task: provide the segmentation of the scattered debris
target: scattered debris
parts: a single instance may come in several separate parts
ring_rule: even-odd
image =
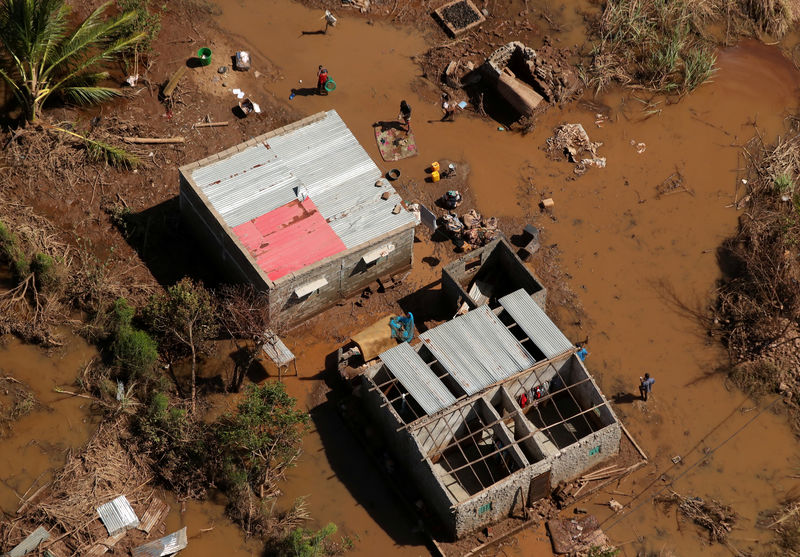
[[[677,464],[681,462],[682,461],[682,457],[680,455],[676,455],[671,458],[671,460],[673,464]]]
[[[234,65],[234,69],[238,71],[248,71],[251,66],[250,54],[246,51],[238,51],[235,55]]]
[[[674,491],[670,490],[670,494],[657,497],[655,501],[663,504],[666,508],[676,504],[681,514],[709,531],[711,541],[725,542],[737,519],[737,515],[730,506],[724,505],[713,499],[707,502],[698,497],[689,497],[681,495]]]
[[[581,124],[565,124],[555,128],[553,137],[547,139],[547,150],[551,156],[566,156],[571,162],[576,163],[575,173],[583,174],[588,166],[596,166],[603,169],[606,165],[606,158],[597,156],[597,149],[603,144],[599,142],[592,142]]]
[[[555,518],[547,521],[547,527],[555,553],[574,555],[589,551],[593,548],[608,549],[613,549],[608,538],[600,528],[598,520],[592,515],[588,514],[580,518],[561,519]]]
[[[553,199],[551,198],[546,198],[541,201],[541,204],[542,208],[547,209],[554,207],[555,204]]]
[[[540,247],[540,234],[538,229],[532,225],[529,224],[524,227],[522,236],[524,241],[527,241],[526,245],[520,248],[520,254],[524,261],[525,260],[537,252]]]
[[[139,74],[134,74],[136,75],[131,75],[127,77],[124,81],[127,85],[131,87],[135,86],[138,81],[139,77]]]
[[[361,13],[365,13],[369,10],[370,6],[370,0],[342,0],[342,5],[352,7],[358,9]]]
[[[462,195],[456,190],[448,190],[441,198],[443,204],[448,210],[452,210],[456,208],[461,204],[462,200]]]
[[[659,184],[656,188],[657,195],[656,196],[657,199],[667,195],[684,192],[694,196],[694,192],[692,190],[685,186],[682,174],[676,170],[676,171]]]
[[[618,513],[622,511],[624,506],[613,498],[609,500],[608,504],[611,509],[616,513]]]

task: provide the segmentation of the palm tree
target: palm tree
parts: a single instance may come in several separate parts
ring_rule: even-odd
[[[70,10],[63,0],[0,0],[0,74],[25,110],[25,116],[28,121],[35,121],[39,116],[42,106],[52,94],[59,94],[78,104],[93,104],[105,101],[122,94],[119,89],[96,85],[102,80],[108,78],[108,72],[99,69],[116,55],[145,37],[146,33],[125,33],[123,26],[136,16],[131,12],[106,20],[101,17],[112,2],[106,2],[89,15],[86,19],[70,32],[67,27]]]

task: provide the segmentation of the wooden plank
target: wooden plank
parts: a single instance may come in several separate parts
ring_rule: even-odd
[[[154,497],[151,501],[140,522],[138,529],[148,534],[149,534],[153,527],[163,519],[171,508],[163,501],[156,497]]]
[[[85,557],[98,557],[108,552],[110,548],[111,548],[126,535],[127,531],[123,531],[111,536],[110,536],[96,543],[85,555]]]
[[[167,84],[164,88],[163,92],[163,96],[167,98],[171,97],[180,80],[186,72],[187,66],[183,65],[175,71]]]

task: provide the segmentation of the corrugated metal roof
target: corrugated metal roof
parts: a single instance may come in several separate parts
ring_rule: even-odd
[[[549,359],[572,349],[572,344],[544,312],[522,288],[499,299],[501,305],[516,322],[530,339],[544,354],[545,358]]]
[[[326,221],[348,249],[358,246],[386,233],[414,222],[414,215],[404,209],[395,215],[391,211],[402,200],[388,182],[377,188],[375,183],[381,176],[381,172],[338,115],[333,109],[320,119],[274,137],[227,158],[192,170],[191,177],[220,214],[227,225],[233,228],[266,214],[295,200],[298,191],[304,188]],[[391,194],[386,201],[380,198],[387,190]]]
[[[43,526],[39,526],[19,544],[8,552],[3,554],[3,557],[21,557],[37,549],[42,542],[50,538],[48,531]]]
[[[188,543],[186,527],[178,531],[157,540],[152,541],[132,549],[132,553],[133,557],[162,557],[173,554],[187,547]]]
[[[264,215],[234,227],[233,231],[255,259],[258,265],[272,281],[346,249],[344,244],[325,220],[311,198],[307,198],[303,201],[295,200]]]
[[[382,353],[380,358],[389,370],[398,380],[408,392],[420,405],[427,414],[432,414],[455,403],[456,399],[452,394],[412,347],[404,342]]]
[[[122,532],[139,525],[139,520],[129,502],[125,496],[122,495],[107,503],[100,506],[96,509],[110,536]]]
[[[425,344],[441,364],[462,387],[467,394],[473,394],[487,386],[533,366],[536,362],[491,310],[488,306],[484,305],[425,332],[420,337]]]

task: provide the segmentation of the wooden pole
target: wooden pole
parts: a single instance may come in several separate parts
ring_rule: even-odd
[[[129,137],[123,137],[122,139],[124,142],[137,144],[163,144],[184,143],[185,141],[184,137],[180,136],[174,136],[176,137],[162,138],[151,138]]]

